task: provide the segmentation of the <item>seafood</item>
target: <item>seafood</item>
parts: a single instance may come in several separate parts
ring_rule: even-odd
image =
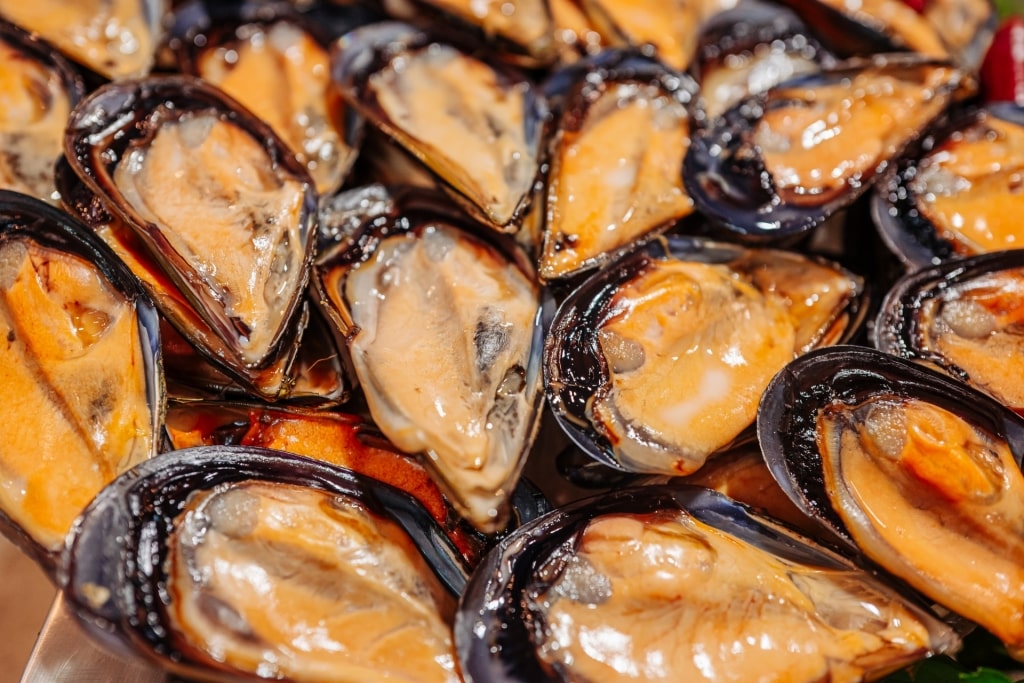
[[[861,347],[838,347],[811,353],[791,363],[766,390],[758,418],[758,436],[770,468],[786,492],[803,511],[831,530],[835,539],[900,578],[932,600],[990,630],[1004,642],[1012,656],[1024,657],[1024,544],[1019,530],[1024,519],[1024,476],[1021,471],[1024,420],[989,397],[943,375],[881,352]]]
[[[160,38],[160,23],[169,4],[164,0],[45,0],[26,2],[19,0],[1,0],[0,5],[0,16],[28,31],[40,36],[72,59],[108,79],[123,80],[147,75],[154,65],[156,48]]]
[[[785,82],[735,105],[716,124],[693,135],[685,161],[683,181],[698,210],[733,235],[753,241],[779,240],[812,230],[865,192],[896,156],[917,139],[925,128],[959,97],[975,87],[969,75],[945,63],[925,61],[911,56],[888,55],[873,61],[844,62],[834,68]]]
[[[708,456],[734,444],[754,420],[757,403],[770,378],[794,356],[816,346],[836,343],[854,330],[860,318],[861,280],[837,266],[783,251],[753,250],[690,238],[670,237],[627,255],[580,285],[563,303],[548,334],[545,349],[545,385],[550,405],[564,430],[588,455],[614,467],[636,472],[686,475],[698,469]]]
[[[355,159],[362,122],[352,120],[332,87],[328,49],[319,43],[302,14],[274,7],[274,14],[243,4],[210,5],[202,0],[197,0],[178,9],[170,45],[174,47],[183,71],[213,84],[241,103],[269,125],[288,145],[313,178],[319,194],[331,194],[340,187]]]
[[[66,156],[76,175],[97,199],[102,212],[97,217],[113,216],[125,251],[141,262],[178,302],[166,306],[164,297],[156,298],[180,332],[209,357],[260,391],[260,373],[286,354],[293,354],[301,325],[304,292],[312,260],[317,212],[316,194],[308,174],[270,129],[210,86],[192,78],[172,76],[103,86],[73,110],[66,140]],[[188,317],[201,319],[202,325],[189,325]]]
[[[156,454],[163,413],[163,391],[159,357],[159,334],[156,314],[122,264],[87,228],[63,213],[35,199],[9,191],[0,191],[0,324],[5,341],[2,358],[4,389],[14,398],[4,409],[0,466],[0,529],[14,538],[43,566],[51,570],[70,526],[94,495],[119,473]]]
[[[538,286],[523,253],[486,226],[428,211],[414,212],[398,201],[395,214],[365,223],[361,231],[348,237],[349,248],[325,253],[318,261],[314,283],[347,344],[373,419],[385,435],[404,452],[427,454],[427,463],[456,507],[483,531],[502,529],[507,518],[507,498],[516,481],[538,426],[541,395],[539,361],[542,325]]]
[[[454,599],[466,578],[457,553],[416,501],[397,489],[315,461],[264,449],[223,446],[186,449],[153,459],[103,490],[85,512],[61,560],[65,596],[87,631],[117,646],[158,659],[168,670],[187,677],[285,678],[296,681],[362,681],[384,676],[427,681],[458,681],[450,628]]]
[[[682,680],[709,681],[857,681],[874,678],[931,653],[956,650],[959,640],[950,628],[893,590],[834,554],[721,495],[705,489],[678,485],[627,489],[566,506],[526,526],[498,544],[471,579],[459,607],[455,627],[456,643],[464,674],[470,681]]]
[[[1020,347],[1020,326],[1024,308],[1024,251],[1011,251],[955,260],[906,275],[891,288],[884,301],[874,328],[876,348],[899,356],[931,363],[947,373],[992,395],[1005,405],[1019,413],[1024,412],[1024,396],[1019,379],[1022,375]]]
[[[685,75],[666,68],[656,61],[629,52],[606,51],[601,57],[575,63],[568,74],[558,74],[552,78],[570,82],[561,98],[561,122],[550,142],[550,160],[545,203],[544,239],[539,262],[539,274],[546,280],[566,278],[603,263],[644,237],[669,227],[692,212],[692,202],[684,190],[680,170],[688,145],[692,103],[696,98],[696,85]]]
[[[996,103],[958,115],[930,133],[927,153],[903,157],[878,185],[872,197],[872,214],[887,245],[909,268],[933,265],[958,255],[964,256],[1024,246],[1024,234],[1015,218],[1024,206],[1024,108],[1008,103]]]
[[[538,172],[542,126],[545,116],[545,105],[525,77],[509,68],[491,64],[447,44],[432,41],[429,36],[401,23],[383,22],[352,31],[339,42],[332,58],[332,75],[347,100],[368,122],[384,131],[438,175],[455,192],[454,197],[479,218],[504,231],[515,232],[527,208]]]
[[[83,79],[66,60],[38,40],[10,24],[0,21],[0,59],[4,65],[0,87],[4,103],[0,116],[0,187],[28,194],[53,204],[59,199],[54,182],[54,165],[62,153],[64,127],[71,109],[85,93]]]

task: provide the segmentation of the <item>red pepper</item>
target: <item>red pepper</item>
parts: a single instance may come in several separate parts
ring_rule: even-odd
[[[926,6],[926,0],[903,0],[904,4],[905,4],[914,10],[919,14],[923,14],[925,10]]]
[[[1013,102],[1020,106],[1024,106],[1024,17],[1013,16],[1006,19],[997,31],[981,67],[981,83],[984,99],[989,102],[1006,101]]]

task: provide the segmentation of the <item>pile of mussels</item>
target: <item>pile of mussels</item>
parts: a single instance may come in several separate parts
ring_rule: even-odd
[[[700,0],[646,3],[605,0],[282,2],[0,0],[0,334],[7,401],[0,422],[0,528],[48,571],[89,633],[120,654],[146,657],[188,679],[321,681],[873,681],[937,653],[952,655],[979,625],[1024,661],[1024,356],[1019,352],[1024,296],[1024,225],[1024,108],[981,99],[977,77],[997,21],[988,0]]]

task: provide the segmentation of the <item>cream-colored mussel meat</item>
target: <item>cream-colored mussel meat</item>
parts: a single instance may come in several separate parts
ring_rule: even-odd
[[[939,405],[918,399],[881,395],[853,407],[836,401],[818,414],[817,441],[822,457],[825,484],[829,499],[858,546],[867,556],[938,603],[986,627],[1004,641],[1015,658],[1024,657],[1024,478],[1007,444]]]
[[[578,129],[562,131],[549,176],[544,247],[540,263],[541,276],[547,279],[569,276],[602,255],[623,247],[667,221],[681,218],[692,212],[692,201],[683,187],[680,169],[689,144],[689,116],[683,104],[653,86],[627,82],[611,84],[595,101],[590,103]]]
[[[782,85],[770,91],[768,107],[753,131],[753,140],[761,151],[766,169],[770,172],[777,192],[786,202],[819,204],[838,196],[873,174],[880,165],[894,156],[946,107],[950,100],[950,87],[960,76],[951,66],[921,65],[901,70],[872,67],[824,86],[810,87]],[[772,102],[784,103],[773,107]]]
[[[618,461],[632,471],[685,475],[697,470],[709,455],[729,445],[754,420],[761,395],[773,376],[798,353],[834,339],[837,310],[841,310],[860,285],[842,273],[795,255],[749,256],[730,265],[674,260],[655,261],[618,290],[598,326],[596,337],[610,374],[587,408],[590,420],[611,445]]]
[[[351,342],[351,356],[375,421],[392,442],[408,453],[424,452],[453,502],[477,527],[493,530],[505,523],[507,497],[514,486],[535,427],[533,416],[539,386],[532,390],[528,376],[538,301],[538,289],[521,271],[493,249],[451,227],[436,223],[419,232],[385,238],[370,260],[350,271],[342,287],[358,332]]]
[[[0,187],[28,194],[52,203],[58,199],[54,183],[54,165],[62,153],[64,129],[71,109],[71,100],[59,76],[20,51],[12,44],[0,39],[0,104],[0,180]]]
[[[239,40],[206,50],[197,61],[198,75],[222,89],[267,122],[289,146],[313,177],[320,194],[330,194],[337,190],[354,158],[355,151],[346,145],[339,130],[341,122],[332,119],[332,105],[329,100],[330,70],[328,53],[311,36],[290,22],[280,21],[267,26],[252,24],[239,29]]]
[[[138,0],[0,0],[0,15],[27,30],[36,33],[70,57],[112,80],[140,77],[148,74],[154,62],[157,24],[161,19],[164,2],[150,3],[151,15],[147,13],[146,2]]]
[[[917,209],[936,226],[941,238],[952,241],[959,253],[970,254],[1024,247],[1024,233],[1019,218],[1024,214],[1024,126],[984,113],[976,124],[955,133],[921,160],[916,174],[910,185],[917,197]]]
[[[49,551],[58,551],[72,523],[101,488],[120,473],[151,456],[155,450],[152,416],[146,393],[147,372],[134,305],[111,287],[95,266],[78,257],[25,240],[13,239],[0,243],[0,335],[2,353],[0,379],[8,396],[0,423],[0,508],[31,538]]]
[[[211,111],[198,111],[162,122],[151,141],[130,147],[114,170],[114,179],[125,200],[143,220],[153,225],[194,272],[185,276],[208,302],[220,324],[219,334],[236,342],[245,363],[256,364],[266,357],[285,322],[285,316],[303,280],[303,251],[300,231],[306,187],[298,179],[277,174],[265,148],[247,132]]]
[[[455,601],[446,594],[407,535],[395,523],[376,516],[356,500],[305,487],[254,481],[202,491],[190,497],[169,541],[168,574],[171,624],[188,643],[214,659],[263,677],[316,682],[414,681],[454,683],[458,679],[450,630]]]
[[[781,559],[695,519],[681,510],[640,515],[610,514],[591,520],[560,576],[548,590],[536,597],[533,611],[541,622],[539,654],[545,661],[562,667],[572,681],[702,681],[756,683],[858,682],[865,676],[897,668],[928,650],[932,639],[926,625],[892,592],[873,583],[861,571],[809,566]]]
[[[426,49],[394,59],[388,67],[372,75],[369,86],[390,123],[385,130],[478,207],[495,226],[506,227],[513,221],[534,181],[538,163],[538,142],[530,130],[537,123],[530,120],[528,84],[503,85],[491,67],[448,46],[434,45]]]

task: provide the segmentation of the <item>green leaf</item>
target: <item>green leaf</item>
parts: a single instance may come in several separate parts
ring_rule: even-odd
[[[1004,20],[1010,16],[1019,15],[1024,15],[1024,0],[994,0],[996,11],[1000,21]]]
[[[974,672],[961,674],[960,679],[961,683],[1014,683],[1014,681],[1003,673],[994,669],[982,668]]]

